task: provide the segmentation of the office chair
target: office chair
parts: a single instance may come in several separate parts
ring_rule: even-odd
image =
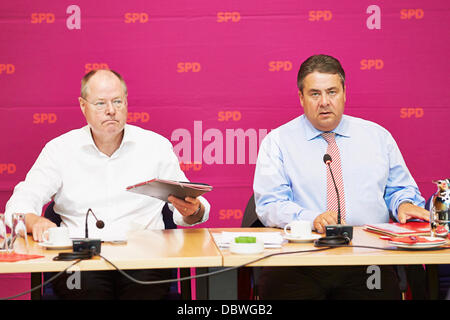
[[[257,290],[257,280],[260,269],[259,267],[243,267],[238,269],[238,300],[254,300],[258,299]],[[248,228],[265,227],[258,218],[255,205],[254,194],[252,194],[246,206],[241,224],[241,228]]]
[[[168,207],[167,202],[163,207],[162,212],[165,229],[176,229],[177,227],[173,220],[173,213]],[[47,207],[44,213],[44,217],[48,219],[54,223],[59,227],[62,221],[60,215],[55,213],[54,208],[54,203],[52,200]],[[180,300],[181,296],[178,290],[178,283],[174,281],[171,285],[169,292],[163,300]],[[52,287],[50,283],[43,287],[42,292],[41,298],[44,300],[53,300],[57,299],[54,293]],[[44,272],[40,277],[45,281],[49,279],[55,273]],[[172,269],[172,277],[175,278],[177,277],[178,269]]]

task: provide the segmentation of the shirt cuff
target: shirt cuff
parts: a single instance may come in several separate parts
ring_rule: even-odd
[[[189,227],[197,225],[207,221],[209,219],[210,205],[208,201],[204,198],[200,197],[198,198],[203,205],[205,210],[203,216],[201,220],[193,224],[187,224],[184,220],[182,215],[170,202],[168,203],[169,209],[173,211],[173,219],[175,223],[179,226]]]

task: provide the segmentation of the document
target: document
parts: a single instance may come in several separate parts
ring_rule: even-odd
[[[431,231],[430,228],[429,222],[407,222],[406,224],[396,223],[384,223],[368,225],[365,225],[365,230],[370,232],[397,237],[404,236],[417,235],[415,236],[422,235],[429,235]]]
[[[194,198],[212,190],[214,188],[207,184],[202,183],[184,182],[169,180],[156,179],[152,179],[135,185],[129,186],[125,189],[128,191],[153,197],[157,198],[163,201],[168,202],[168,196],[172,195],[178,198],[183,199],[188,196]]]

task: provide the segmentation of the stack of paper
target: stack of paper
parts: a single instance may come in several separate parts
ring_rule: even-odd
[[[231,242],[237,237],[243,237],[241,236],[250,237],[256,237],[257,241],[263,242],[265,248],[280,248],[282,244],[287,241],[282,237],[281,232],[225,232],[220,233],[213,233],[213,237],[217,245],[222,248],[228,248]]]

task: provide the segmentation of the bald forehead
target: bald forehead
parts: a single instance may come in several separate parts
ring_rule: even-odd
[[[86,74],[82,80],[81,87],[81,97],[86,98],[89,94],[91,87],[96,86],[100,86],[116,82],[122,86],[122,90],[125,95],[127,95],[127,88],[125,83],[122,78],[121,78],[110,70],[102,69],[100,70],[91,71],[91,73]]]

